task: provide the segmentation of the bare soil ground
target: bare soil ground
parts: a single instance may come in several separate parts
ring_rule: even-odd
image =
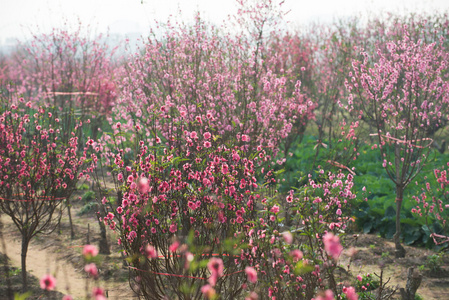
[[[389,280],[388,286],[393,289],[398,288],[405,288],[408,269],[412,267],[423,275],[422,282],[417,292],[424,300],[437,300],[449,299],[449,254],[443,255],[442,264],[440,271],[430,271],[426,264],[429,256],[437,254],[434,252],[424,248],[405,246],[407,252],[405,258],[395,258],[394,253],[394,243],[390,241],[372,234],[360,234],[355,236],[348,236],[346,241],[348,246],[354,247],[357,252],[352,258],[350,269],[353,275],[372,273],[380,274],[382,268],[384,280]],[[349,250],[345,250],[345,254],[342,259],[341,264],[347,267],[349,260]],[[400,299],[399,289],[393,299]]]
[[[112,255],[100,255],[100,263],[98,267],[100,276],[98,281],[87,280],[87,275],[84,270],[85,262],[81,253],[89,235],[90,244],[98,245],[99,235],[98,224],[93,214],[77,216],[81,206],[76,204],[72,212],[76,236],[74,240],[70,240],[70,229],[67,216],[62,217],[60,233],[54,232],[49,235],[40,235],[35,237],[30,244],[27,256],[27,269],[30,275],[35,278],[31,283],[33,299],[61,299],[63,294],[70,294],[76,299],[85,299],[90,295],[94,285],[103,288],[106,292],[109,299],[135,299],[128,283],[128,271],[119,252],[120,250],[114,239],[110,236]],[[8,299],[6,295],[6,275],[16,283],[13,287],[14,292],[21,292],[21,277],[20,273],[21,261],[21,236],[14,224],[7,216],[2,216],[0,221],[4,224],[3,238],[6,249],[0,248],[0,252],[5,253],[9,259],[10,267],[16,267],[17,271],[5,273],[4,268],[0,272],[0,299]],[[48,273],[54,275],[57,280],[56,290],[61,293],[61,297],[51,298],[43,297],[37,279]]]
[[[11,266],[11,261],[4,255],[0,253],[0,263],[2,271],[0,273],[0,299],[14,299],[14,293],[20,293],[22,286],[22,282],[20,273],[20,269],[15,267]],[[28,281],[30,289],[30,295],[29,300],[40,299],[61,299],[63,296],[63,294],[57,291],[52,291],[48,292],[41,289],[39,285],[39,279],[28,272]]]

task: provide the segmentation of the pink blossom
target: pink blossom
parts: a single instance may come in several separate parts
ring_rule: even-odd
[[[323,244],[324,242],[326,252],[335,259],[338,259],[343,249],[343,248],[340,243],[339,238],[339,237],[331,233],[328,233],[323,236]]]
[[[324,297],[322,296],[321,295],[314,299],[317,300],[335,300],[334,294],[333,294],[332,290],[329,290],[329,289],[324,292]]]
[[[208,263],[207,266],[209,270],[211,273],[215,273],[221,276],[223,275],[224,265],[223,267],[223,262],[221,259],[217,258],[211,258]]]
[[[275,205],[269,210],[274,213],[278,213],[280,210],[278,205]]]
[[[296,249],[290,252],[290,256],[292,256],[294,262],[296,262],[303,258],[303,252],[298,249]]]
[[[354,288],[352,287],[344,287],[343,290],[343,292],[346,296],[348,300],[358,300],[358,296]]]
[[[233,160],[238,162],[240,159],[240,157],[238,153],[236,152],[235,151],[232,155],[232,158]]]
[[[96,263],[92,263],[85,265],[84,271],[85,270],[90,276],[94,277],[97,277],[98,275],[98,270],[95,264]]]
[[[197,209],[196,208],[196,204],[194,202],[190,201],[188,201],[188,207],[193,210]]]
[[[207,265],[208,269],[211,273],[211,275],[208,280],[211,285],[214,286],[216,283],[219,277],[221,277],[223,274],[223,268],[224,270],[223,262],[221,259],[217,258],[211,258],[208,263]]]
[[[140,193],[145,194],[148,192],[149,188],[149,182],[147,178],[145,177],[141,177],[139,181],[138,188]]]
[[[70,295],[64,295],[62,299],[63,300],[73,300],[73,297]]]
[[[245,300],[258,300],[258,296],[257,293],[253,292],[251,292],[246,298],[245,296]]]
[[[176,252],[180,244],[179,241],[176,241],[172,243],[169,247],[169,251],[173,253]]]
[[[203,135],[204,139],[210,139],[211,137],[211,133],[207,132],[206,131]]]
[[[42,289],[50,291],[54,289],[56,285],[56,279],[51,275],[49,274],[45,274],[40,280],[40,285],[41,289]]]
[[[177,224],[174,223],[170,225],[169,230],[171,233],[175,233],[177,230]]]
[[[83,256],[87,259],[89,259],[98,255],[98,248],[96,246],[92,245],[85,245],[83,249]]]
[[[92,295],[95,297],[99,295],[104,295],[104,293],[103,289],[98,287],[94,287],[92,291]]]
[[[249,282],[254,283],[258,282],[257,281],[257,272],[253,267],[249,267],[249,266],[245,268],[245,272],[247,276]]]
[[[201,291],[203,294],[205,298],[210,299],[214,297],[216,293],[214,289],[211,285],[208,284],[201,287]]]
[[[244,142],[248,142],[249,140],[250,139],[248,135],[243,134],[241,137],[241,140]]]
[[[158,254],[155,248],[152,246],[148,244],[145,249],[145,255],[147,258],[151,258],[154,259],[158,257]]]
[[[224,175],[228,173],[229,171],[228,166],[225,162],[222,166],[221,171],[222,169],[222,172]]]
[[[191,131],[193,132],[190,132],[190,138],[195,139],[198,137],[196,132],[195,131]]]
[[[287,244],[291,244],[293,241],[293,237],[291,233],[292,232],[287,231],[282,233],[284,240]]]
[[[95,299],[96,300],[106,300],[106,298],[104,294],[104,290],[103,289],[98,287],[94,287],[92,291],[92,294]]]

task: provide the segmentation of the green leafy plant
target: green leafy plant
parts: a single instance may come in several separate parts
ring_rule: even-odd
[[[84,193],[81,199],[86,205],[87,203],[92,201],[95,200],[95,192],[93,191],[88,191]]]
[[[14,268],[16,269],[12,269],[8,271],[8,277],[16,276],[17,275],[21,274],[21,269],[19,268]]]
[[[413,299],[418,300],[424,300],[424,299],[421,295],[417,294],[415,294],[415,298]]]
[[[93,201],[92,201],[84,205],[78,213],[79,216],[87,214],[92,212],[96,212],[98,209],[98,203]]]
[[[28,292],[24,293],[16,293],[14,296],[14,300],[25,300],[31,296],[32,294],[31,292]]]
[[[354,163],[356,175],[354,179],[355,186],[360,190],[364,187],[365,193],[364,197],[358,197],[353,204],[357,227],[365,233],[378,233],[382,237],[392,239],[395,230],[394,225],[394,221],[396,213],[394,196],[395,192],[394,186],[388,178],[386,172],[381,166],[380,159],[368,146],[364,146],[359,149],[361,154]],[[418,183],[428,181],[433,187],[435,180],[433,174],[433,166],[437,165],[441,165],[448,161],[448,155],[434,151],[428,159],[427,164],[416,178],[414,182],[410,184],[404,194],[403,206],[405,209],[401,210],[401,238],[406,245],[419,245],[438,250],[430,236],[431,232],[441,232],[441,225],[429,216],[427,223],[425,218],[411,212],[416,206],[416,201],[412,198],[421,192],[422,186]]]
[[[380,286],[380,282],[378,278],[376,278],[369,273],[366,274],[357,276],[357,280],[355,285],[353,286],[355,287],[358,294],[360,300],[364,300],[373,299],[372,296],[373,296],[371,292],[375,290]]]
[[[89,185],[85,183],[81,184],[79,187],[78,185],[78,190],[88,190],[89,189]]]
[[[358,280],[356,284],[355,283],[355,287],[359,292],[359,290],[362,291],[363,290],[370,291],[374,290],[378,288],[380,284],[379,280],[373,276],[369,273],[368,273],[361,276],[361,280]],[[364,286],[365,288],[365,289],[363,288]]]
[[[444,263],[443,259],[442,254],[436,254],[428,256],[425,264],[425,268],[429,270],[431,272],[438,272],[442,270],[441,267],[442,267]]]

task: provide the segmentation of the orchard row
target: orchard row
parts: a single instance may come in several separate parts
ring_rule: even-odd
[[[2,58],[2,104],[0,118],[0,210],[12,218],[22,234],[22,267],[24,286],[26,290],[26,254],[30,240],[37,234],[55,227],[58,207],[63,204],[70,208],[70,197],[82,178],[91,179],[101,208],[97,215],[102,225],[118,233],[118,241],[130,261],[130,277],[136,294],[145,299],[180,298],[263,299],[356,299],[366,291],[355,282],[343,282],[336,271],[343,249],[339,238],[354,220],[354,206],[365,200],[365,188],[358,193],[353,181],[358,171],[352,166],[366,143],[380,156],[380,162],[396,190],[394,238],[397,258],[406,255],[401,243],[401,212],[404,193],[428,162],[435,142],[443,140],[449,116],[449,43],[449,20],[448,15],[372,18],[363,26],[351,21],[299,31],[283,30],[282,7],[270,1],[241,2],[239,14],[230,20],[233,30],[208,24],[197,15],[192,26],[172,21],[158,27],[134,52],[123,58],[97,39],[84,38],[80,29],[74,32],[54,30],[52,34],[35,36],[30,42],[19,44],[16,51]],[[435,178],[422,183],[422,192],[415,195],[413,214],[440,225],[426,228],[437,243],[444,242],[447,216],[447,166],[434,166]],[[285,186],[284,164],[307,136],[315,135],[314,158],[308,165],[307,176]],[[97,276],[95,266],[90,264],[88,273]]]

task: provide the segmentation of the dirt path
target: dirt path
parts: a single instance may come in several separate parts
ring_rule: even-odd
[[[60,259],[56,253],[51,253],[32,242],[31,241],[27,255],[27,268],[30,273],[39,278],[50,272],[57,278],[57,290],[63,293],[69,293],[75,297],[84,297],[85,284],[86,284],[82,274],[74,269],[72,265],[67,263]],[[10,219],[3,216],[0,221],[5,225],[4,230],[4,236],[6,247],[6,253],[14,266],[21,268],[21,237],[17,229],[12,227],[12,223]]]
[[[425,265],[426,260],[429,255],[436,253],[428,249],[405,246],[407,253],[406,257],[397,259],[394,256],[394,243],[376,236],[377,235],[360,234],[356,243],[352,239],[352,244],[358,252],[353,258],[354,260],[352,264],[351,270],[354,275],[370,273],[375,273],[380,274],[380,265],[384,265],[384,280],[390,280],[388,286],[392,288],[397,286],[403,288],[406,286],[408,268],[413,267],[418,271],[420,266]],[[417,292],[424,300],[438,300],[449,299],[449,277],[430,277],[421,271],[419,272],[423,274],[423,280]],[[340,263],[346,266],[349,262],[347,254],[350,251],[346,250],[343,259]],[[400,299],[399,290],[394,297],[394,299]],[[444,264],[443,269],[447,269],[448,265]]]
[[[76,299],[86,299],[86,278],[83,270],[74,269],[73,265],[64,260],[64,249],[60,249],[50,246],[45,247],[32,241],[30,244],[27,255],[27,271],[36,277],[40,278],[49,272],[55,276],[57,280],[56,290],[62,293],[71,295]],[[6,246],[6,253],[15,267],[21,268],[21,236],[10,219],[4,216],[0,219],[4,226],[3,234]],[[101,281],[96,284],[108,291],[108,299],[133,299],[130,295],[129,288],[127,289],[124,284],[120,287],[116,287],[112,288],[109,284]],[[92,290],[94,282],[90,281],[87,288],[88,292]]]

